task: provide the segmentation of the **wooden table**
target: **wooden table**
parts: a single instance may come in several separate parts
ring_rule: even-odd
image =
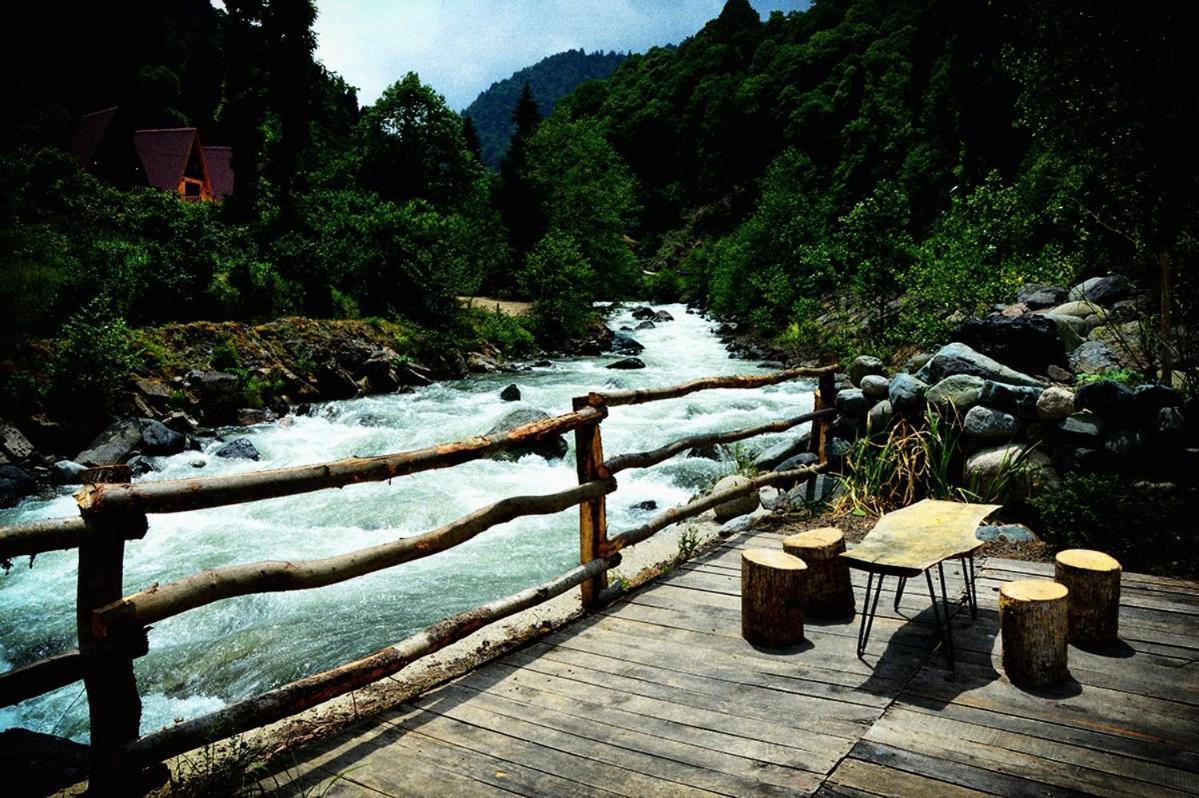
[[[846,559],[850,567],[866,571],[868,577],[858,638],[858,656],[861,657],[867,646],[884,579],[888,575],[898,577],[894,606],[897,611],[908,578],[925,575],[937,625],[945,645],[946,658],[950,669],[954,666],[950,613],[943,567],[944,561],[956,559],[961,562],[971,616],[977,617],[977,597],[974,576],[974,553],[985,544],[975,536],[980,522],[1000,505],[975,504],[926,499],[903,509],[884,515],[862,541],[852,549],[840,555]],[[931,573],[933,566],[938,570],[944,614],[939,610]]]

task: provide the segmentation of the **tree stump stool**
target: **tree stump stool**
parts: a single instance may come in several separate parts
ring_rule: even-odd
[[[1068,650],[1068,590],[1064,585],[1046,580],[1029,579],[1010,582],[1000,587],[999,606],[1003,668],[1011,682],[1018,685],[1047,686],[1063,682],[1068,676],[1067,662]]]
[[[855,604],[848,564],[846,560],[838,555],[846,550],[843,532],[834,526],[802,532],[783,538],[783,547],[785,552],[802,560],[808,567],[803,579],[803,606],[806,614],[813,617],[841,618],[854,616]]]
[[[770,647],[783,647],[800,642],[803,638],[804,613],[802,600],[804,575],[807,567],[802,560],[780,551],[754,549],[743,551],[741,565],[742,637],[750,643]]]
[[[1055,580],[1069,589],[1069,641],[1077,645],[1094,645],[1114,641],[1118,635],[1120,587],[1122,568],[1118,561],[1103,552],[1081,549],[1059,551],[1055,558]]]

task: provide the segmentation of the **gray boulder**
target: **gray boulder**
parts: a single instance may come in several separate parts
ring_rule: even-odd
[[[1012,318],[1000,315],[969,319],[958,326],[951,336],[952,341],[964,343],[975,351],[1017,371],[1043,374],[1050,364],[1066,365],[1065,347],[1059,335],[1057,326],[1052,320],[1040,315],[1023,315]]]
[[[514,460],[529,454],[534,454],[550,460],[563,458],[568,450],[568,445],[563,435],[553,435],[537,441],[526,442],[508,449],[493,456],[494,459],[507,460]],[[530,408],[520,408],[512,411],[499,420],[485,435],[489,437],[509,431],[515,428],[551,418],[545,412]]]
[[[1011,414],[980,405],[977,405],[969,410],[964,419],[963,428],[966,435],[982,440],[1009,439],[1016,434],[1018,427],[1016,418]]]
[[[188,376],[188,382],[195,392],[200,402],[201,414],[207,423],[216,424],[226,423],[231,420],[242,403],[241,381],[236,375],[210,370],[209,372],[191,372]],[[346,373],[345,377],[353,386],[353,380]],[[356,387],[348,396],[353,396],[356,391]]]
[[[519,387],[515,384],[509,384],[500,392],[500,397],[502,401],[520,401],[521,397],[521,393]]]
[[[1059,422],[1056,428],[1059,437],[1079,446],[1094,448],[1102,445],[1103,434],[1107,425],[1102,419],[1089,412],[1075,412]]]
[[[82,484],[82,476],[88,467],[66,459],[55,462],[50,468],[50,479],[54,484],[65,485]]]
[[[1087,301],[1106,306],[1110,306],[1121,300],[1127,299],[1132,293],[1131,284],[1124,278],[1118,275],[1108,275],[1088,279],[1071,288],[1068,294],[1068,299],[1072,301]]]
[[[889,381],[885,376],[873,374],[868,374],[861,379],[860,388],[867,400],[876,401],[887,398],[889,387]]]
[[[848,375],[851,383],[854,387],[858,387],[865,376],[870,375],[885,376],[886,370],[882,361],[875,357],[863,355],[856,358],[849,366]]]
[[[894,376],[889,384],[888,398],[894,413],[910,417],[919,415],[925,407],[925,392],[928,386],[925,382],[909,374],[899,373]]]
[[[771,470],[784,461],[801,453],[807,451],[810,445],[810,436],[807,432],[786,440],[767,449],[758,455],[751,464],[760,471]],[[719,459],[718,455],[710,459]]]
[[[942,347],[915,376],[924,383],[937,382],[955,374],[964,374],[976,376],[984,379],[1016,385],[1037,386],[1041,384],[1034,378],[1016,371],[1006,366],[960,342],[954,342]]]
[[[1064,419],[1074,412],[1074,393],[1064,388],[1054,386],[1043,391],[1037,401],[1036,406],[1037,415],[1041,420],[1056,422]]]
[[[1047,314],[1040,317],[1051,321],[1055,326],[1057,335],[1067,356],[1075,350],[1084,342],[1084,337],[1087,333],[1087,324],[1085,320],[1077,317],[1052,314]],[[1060,363],[1051,363],[1047,368],[1047,372],[1055,367],[1060,367]]]
[[[247,459],[255,461],[260,460],[260,454],[252,442],[247,438],[237,438],[224,444],[215,451],[215,456],[228,459]]]
[[[640,358],[632,357],[628,357],[609,364],[605,367],[610,369],[625,370],[642,369],[647,366]]]
[[[142,455],[138,455],[131,458],[127,464],[130,468],[132,476],[142,476],[146,474],[155,472],[159,470],[158,466],[150,458]]]
[[[655,315],[655,311],[651,308],[647,306],[640,306],[633,309],[631,312],[632,318],[640,320],[649,320],[653,319]]]
[[[867,415],[867,432],[871,435],[880,435],[888,430],[894,417],[894,412],[890,400],[884,400],[875,404],[869,411]]]
[[[1110,380],[1100,380],[1079,386],[1076,393],[1075,402],[1077,407],[1117,421],[1126,420],[1134,415],[1136,411],[1135,395],[1132,390],[1121,384]]]
[[[673,321],[674,317],[668,312],[664,310],[660,310],[655,313],[653,319],[656,322],[666,322]]]
[[[1031,310],[1039,310],[1057,305],[1065,301],[1068,293],[1065,289],[1055,286],[1040,284],[1027,284],[1021,288],[1016,297],[1016,302],[1024,304]]]
[[[28,472],[14,465],[0,465],[0,509],[14,506],[36,489],[36,481]]]
[[[164,456],[176,454],[183,451],[186,445],[186,436],[169,428],[164,424],[154,419],[142,419],[141,440],[140,450],[143,454],[153,456]]]
[[[746,515],[755,511],[759,505],[759,494],[752,491],[745,495],[738,497],[714,507],[715,521],[722,523],[736,517]],[[733,488],[745,486],[750,482],[748,478],[737,475],[731,475],[723,478],[716,483],[712,492],[716,493]]]
[[[1076,373],[1087,374],[1097,374],[1120,369],[1121,363],[1117,355],[1105,344],[1099,341],[1086,341],[1070,354],[1070,366]]]
[[[1056,315],[1076,317],[1082,319],[1087,319],[1093,316],[1102,318],[1105,314],[1103,308],[1096,304],[1091,302],[1079,300],[1080,301],[1071,301],[1056,307],[1051,311],[1052,315]]]
[[[642,330],[655,329],[656,325],[653,321],[647,320],[641,322],[636,326],[635,330]]]
[[[986,381],[979,377],[966,374],[957,374],[945,378],[929,388],[924,395],[929,405],[941,412],[945,412],[954,407],[958,413],[965,413],[978,402]]]
[[[903,370],[910,374],[917,374],[932,358],[934,353],[920,352],[909,357],[904,363]]]
[[[129,419],[112,423],[99,433],[89,446],[75,457],[75,461],[89,467],[118,464],[124,462],[142,443],[142,419]]]
[[[1037,418],[1037,403],[1044,390],[1040,387],[1009,385],[998,382],[986,381],[980,396],[980,403],[994,407],[1005,412],[1012,413],[1023,418]]]
[[[771,470],[778,472],[788,471],[808,467],[815,465],[819,462],[819,456],[813,452],[803,452],[786,459]]]
[[[848,419],[859,420],[865,415],[869,405],[861,389],[843,389],[836,394],[836,407],[841,416]]]
[[[636,355],[641,353],[646,348],[640,342],[628,335],[619,332],[614,335],[611,348],[614,353],[625,355]]]
[[[18,463],[24,461],[34,453],[34,447],[19,429],[8,421],[0,418],[0,464],[5,462]]]
[[[1050,458],[1046,453],[1027,444],[1013,443],[979,451],[966,459],[965,472],[970,484],[980,487],[985,491],[989,488],[1003,488],[999,499],[1004,502],[1025,499],[1044,489],[1057,487],[1061,481],[1053,467]]]

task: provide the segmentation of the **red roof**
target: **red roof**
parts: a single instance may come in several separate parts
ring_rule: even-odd
[[[176,128],[174,129],[159,129],[139,130],[134,133],[134,145],[143,166],[147,182],[153,187],[169,191],[177,191],[183,176],[193,149],[199,145],[197,130],[193,128]]]
[[[75,126],[68,150],[77,160],[82,167],[87,168],[91,163],[100,144],[117,112],[117,107],[112,107],[84,115]]]
[[[214,199],[223,199],[233,193],[235,176],[231,161],[232,155],[232,148],[228,146],[203,146],[204,157],[211,183]]]

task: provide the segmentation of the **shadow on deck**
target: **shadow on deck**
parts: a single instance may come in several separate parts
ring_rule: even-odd
[[[936,637],[928,597],[912,589],[893,611],[894,580],[888,580],[865,658],[855,657],[857,622],[807,623],[807,642],[788,651],[757,650],[740,639],[739,558],[742,547],[779,547],[777,534],[768,533],[728,543],[604,610],[406,703],[377,721],[296,754],[307,762],[285,775],[295,787],[318,785],[330,795],[609,795],[634,797],[690,795],[953,796],[980,795],[1199,795],[1199,583],[1125,573],[1122,588],[1121,643],[1101,652],[1070,648],[1071,682],[1051,690],[1032,692],[1013,687],[1000,673],[996,591],[1006,580],[1053,576],[1049,564],[990,559],[978,572],[979,618],[962,611],[953,619],[958,665],[952,673],[933,649]],[[964,587],[953,566],[951,590]],[[853,572],[859,600],[865,582]]]

